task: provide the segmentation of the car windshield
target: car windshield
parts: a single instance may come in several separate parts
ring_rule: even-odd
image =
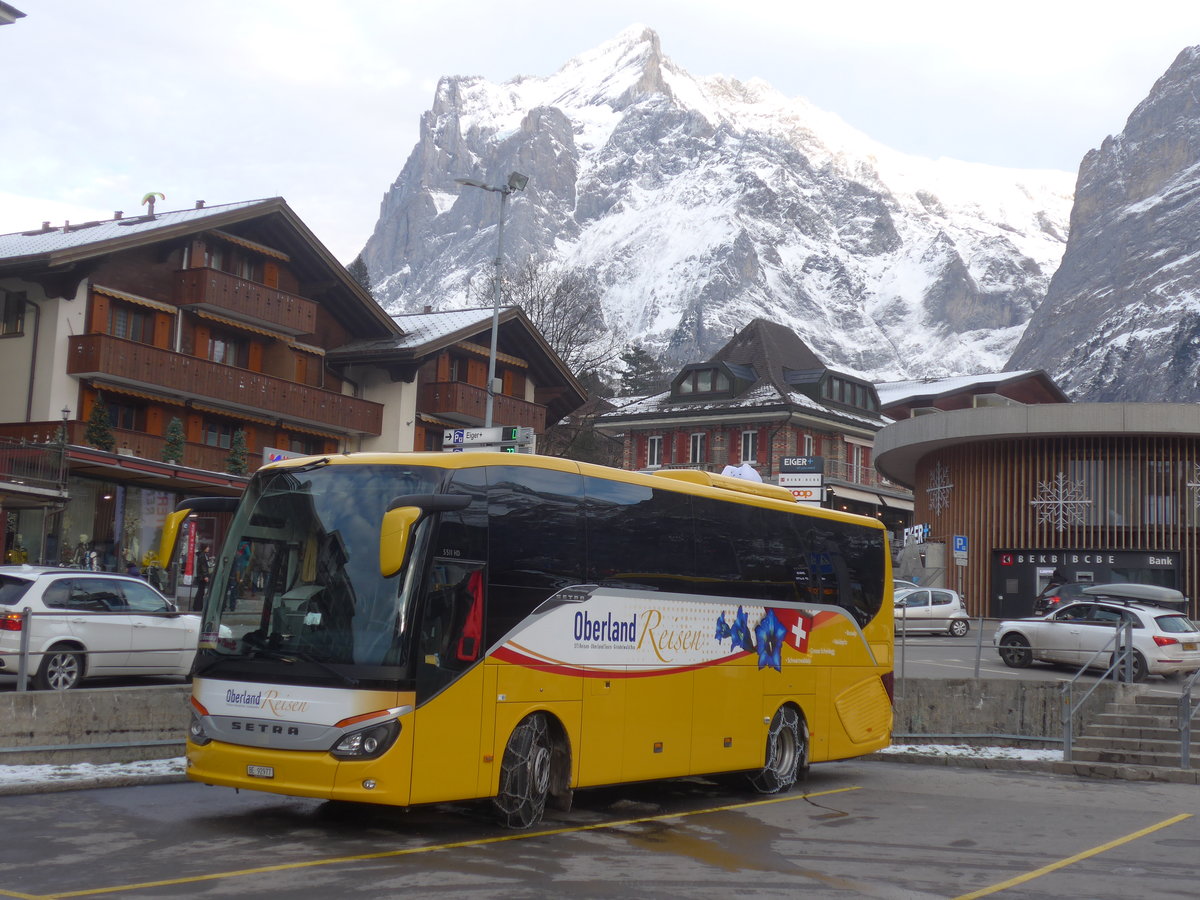
[[[240,660],[235,669],[262,663],[277,677],[286,669],[306,679],[392,678],[403,651],[406,572],[385,579],[380,573],[379,545],[382,516],[395,497],[436,492],[445,473],[442,469],[397,465],[320,464],[299,469],[266,470],[252,482],[232,522],[205,605],[200,667]],[[419,526],[414,543],[425,533]]]
[[[1199,627],[1187,617],[1182,615],[1172,614],[1155,617],[1155,621],[1161,631],[1168,633],[1191,633],[1200,631]]]
[[[25,578],[19,578],[7,575],[0,575],[0,605],[14,605],[23,597],[33,582]]]

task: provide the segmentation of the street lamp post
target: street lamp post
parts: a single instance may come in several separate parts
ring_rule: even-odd
[[[504,185],[490,185],[474,179],[464,178],[455,179],[456,183],[498,193],[501,201],[498,224],[497,250],[494,262],[493,311],[486,396],[485,428],[492,428],[493,420],[501,283],[501,272],[505,216],[508,197],[513,191],[524,191],[529,177],[517,172],[512,172]]]

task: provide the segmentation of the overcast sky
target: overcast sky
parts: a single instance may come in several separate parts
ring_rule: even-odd
[[[1185,46],[1200,43],[1200,3],[1157,0],[1081,4],[1055,0],[970,3],[959,0],[843,0],[839,3],[785,0],[598,0],[593,9],[547,0],[341,0],[333,3],[304,0],[6,0],[27,16],[0,30],[0,74],[5,85],[0,137],[0,233],[139,211],[144,193],[162,191],[160,210],[282,196],[340,260],[351,262],[375,226],[380,200],[411,152],[439,75],[476,74],[500,83],[519,75],[549,75],[571,58],[639,22],[658,31],[664,53],[694,75],[759,76],[788,96],[802,96],[885,144],[905,152],[1017,167],[1076,171],[1083,154],[1123,128],[1127,116]]]

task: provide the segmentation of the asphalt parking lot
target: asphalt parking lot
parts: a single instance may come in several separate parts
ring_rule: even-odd
[[[444,805],[410,810],[349,806],[185,784],[168,784],[7,797],[0,808],[6,848],[0,859],[0,896],[29,898],[104,897],[449,897],[581,898],[680,897],[1075,898],[1194,898],[1200,837],[1200,786],[1091,781],[1057,775],[860,760],[816,766],[803,789],[777,797],[751,796],[723,781],[682,780],[579,792],[571,812],[551,812],[541,826],[528,832],[503,831],[492,823],[483,804]]]

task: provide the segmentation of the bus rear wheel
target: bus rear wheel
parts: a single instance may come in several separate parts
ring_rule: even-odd
[[[534,713],[518,723],[508,741],[501,765],[499,790],[493,802],[500,824],[509,828],[527,828],[539,822],[543,815],[550,789],[552,753],[548,724],[543,713]]]
[[[754,790],[766,794],[786,792],[808,773],[808,727],[795,707],[786,705],[779,708],[771,721],[766,744],[766,759],[764,767],[750,776],[750,784]]]

